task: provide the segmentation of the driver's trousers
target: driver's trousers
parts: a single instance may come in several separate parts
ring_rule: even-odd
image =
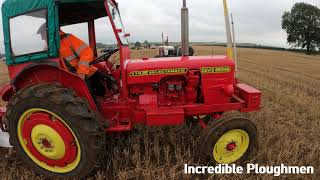
[[[91,94],[95,96],[104,96],[106,93],[106,88],[115,92],[116,91],[118,91],[118,88],[116,80],[110,75],[104,73],[98,70],[90,77],[85,80],[87,85],[89,89]]]
[[[99,71],[96,71],[93,75],[88,78],[85,79],[85,81],[91,94],[97,96],[104,96],[106,93],[106,87],[102,84],[104,79],[104,74]]]

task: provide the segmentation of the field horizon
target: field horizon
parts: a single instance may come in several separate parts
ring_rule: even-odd
[[[283,175],[279,178],[296,180],[301,179],[319,179],[320,175],[320,135],[319,131],[320,121],[320,56],[310,56],[299,53],[247,48],[238,48],[239,66],[239,78],[240,82],[248,84],[262,91],[263,95],[262,102],[262,109],[258,112],[244,114],[256,124],[259,134],[259,149],[245,163],[256,163],[267,166],[284,164],[295,166],[313,166],[316,174],[310,175]],[[180,127],[170,127],[156,128],[138,127],[132,132],[116,138],[108,137],[105,157],[101,166],[96,173],[87,179],[192,179],[196,178],[183,174],[183,164],[197,164],[197,159],[192,155],[202,129],[198,126],[189,127],[185,125]],[[0,147],[0,169],[1,179],[45,179],[44,177],[36,175],[32,172],[28,168],[15,154],[9,156],[6,149]],[[197,178],[221,179],[259,179],[270,180],[275,178],[271,175],[242,174],[244,175],[213,175],[209,177],[202,176]],[[195,46],[195,55],[218,55],[225,54],[225,48],[214,46]],[[132,59],[147,57],[153,57],[157,54],[158,50],[141,49],[132,51]],[[0,85],[9,82],[5,64],[1,61]],[[117,62],[118,57],[113,57],[112,61]]]

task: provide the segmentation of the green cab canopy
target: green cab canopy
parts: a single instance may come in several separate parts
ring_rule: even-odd
[[[52,57],[58,57],[58,51],[60,42],[58,29],[61,26],[85,22],[99,18],[107,15],[104,8],[103,0],[5,0],[2,6],[2,18],[4,37],[4,41],[6,57],[6,63],[9,65],[27,62],[30,61],[46,59]],[[14,57],[12,54],[10,40],[10,18],[11,18],[38,10],[45,9],[47,10],[47,24],[48,32],[47,30],[48,42],[48,51]]]

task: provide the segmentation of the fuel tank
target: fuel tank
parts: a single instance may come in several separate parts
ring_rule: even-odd
[[[226,83],[234,83],[234,71],[235,65],[233,61],[226,56],[184,56],[182,57],[158,58],[148,58],[132,60],[128,60],[126,66],[127,77],[127,81],[128,85],[137,84],[155,83],[159,82],[163,78],[168,76],[181,75],[186,75],[189,70],[199,70],[201,74],[202,81],[208,79],[214,80],[215,84]]]

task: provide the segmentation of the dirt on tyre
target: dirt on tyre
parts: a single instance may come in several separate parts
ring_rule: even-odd
[[[251,155],[254,150],[258,148],[258,134],[256,126],[249,120],[240,114],[231,114],[222,117],[217,120],[212,120],[208,125],[203,131],[201,136],[199,140],[199,145],[197,149],[196,155],[199,159],[201,163],[206,164],[223,164],[240,163],[247,159]]]
[[[10,101],[7,106],[8,111],[5,115],[5,119],[8,124],[8,130],[10,134],[10,142],[14,147],[21,158],[29,167],[29,169],[34,171],[47,177],[62,178],[81,178],[90,174],[94,169],[105,148],[105,135],[104,131],[99,124],[99,115],[92,111],[86,101],[76,96],[72,90],[67,89],[56,83],[52,84],[44,83],[20,90]]]

